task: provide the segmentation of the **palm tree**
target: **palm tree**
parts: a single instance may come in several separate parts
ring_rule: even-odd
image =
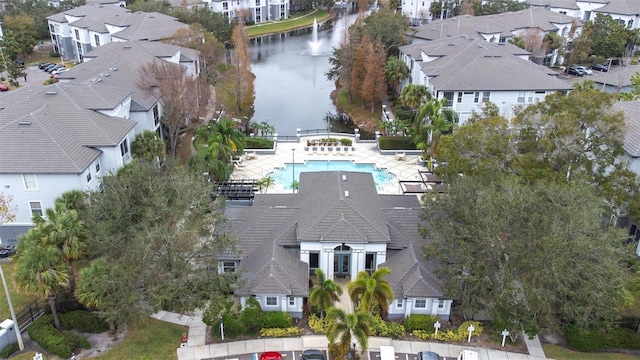
[[[59,208],[69,210],[75,210],[79,213],[83,213],[81,212],[84,211],[86,204],[86,198],[85,193],[79,190],[71,190],[62,194],[57,198],[55,200],[55,208]]]
[[[31,245],[23,248],[18,255],[15,277],[20,289],[39,293],[48,299],[54,320],[54,324],[57,329],[61,329],[60,323],[55,304],[55,297],[64,289],[69,286],[69,279],[68,266],[62,260],[61,250],[54,246],[34,242],[30,242]]]
[[[211,123],[196,130],[195,137],[195,143],[198,145],[197,150],[206,154],[209,159],[223,161],[229,164],[234,154],[241,152],[244,148],[244,135],[241,131],[237,130],[235,124],[231,119],[224,118],[215,123]]]
[[[332,280],[327,278],[321,269],[316,269],[315,273],[317,280],[310,292],[309,297],[309,304],[321,310],[321,317],[324,317],[324,311],[333,306],[334,302],[339,302],[342,294],[342,289]]]
[[[330,308],[327,313],[327,317],[332,320],[327,331],[327,337],[331,345],[335,345],[337,340],[340,349],[344,352],[351,346],[352,339],[355,338],[360,347],[362,354],[368,349],[368,338],[372,331],[372,326],[374,318],[371,314],[363,311],[350,314],[345,314],[343,310],[336,308]],[[341,353],[342,357],[347,353]]]
[[[417,109],[429,99],[429,92],[427,87],[423,85],[409,84],[402,89],[399,98],[400,103],[413,109]]]
[[[387,61],[385,65],[385,74],[388,82],[392,89],[395,96],[397,96],[398,89],[400,82],[406,79],[409,75],[409,69],[403,61],[397,57],[390,57]]]
[[[454,125],[458,122],[458,115],[451,109],[445,108],[447,101],[446,99],[438,100],[433,98],[420,106],[412,123],[412,127],[414,134],[414,140],[417,147],[422,150],[423,154],[422,156],[423,160],[427,160],[427,151],[433,158],[436,153],[438,141],[441,135],[449,133],[453,130]]]
[[[46,219],[39,218],[36,222],[37,226],[41,228],[44,241],[42,245],[49,245],[56,246],[61,252],[62,259],[69,265],[70,285],[72,292],[75,287],[75,277],[73,273],[73,262],[83,257],[88,247],[85,224],[80,219],[77,210],[67,210],[59,203],[55,210],[50,208],[46,209]]]
[[[262,193],[263,188],[265,193],[267,192],[268,188],[273,187],[275,184],[275,179],[271,176],[267,176],[258,180],[256,183],[261,193]]]
[[[141,133],[137,134],[132,144],[132,152],[135,157],[141,159],[151,162],[153,162],[163,158],[165,149],[165,145],[161,138],[153,131],[149,130],[146,130]]]
[[[359,300],[362,304],[363,308],[368,310],[370,314],[376,305],[380,308],[380,315],[387,314],[389,304],[394,298],[392,287],[383,277],[391,274],[389,267],[381,267],[370,275],[364,271],[359,271],[357,278],[348,284],[348,291],[350,296],[353,301]]]

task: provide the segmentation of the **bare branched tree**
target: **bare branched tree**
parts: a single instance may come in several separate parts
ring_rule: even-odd
[[[206,107],[209,96],[209,87],[200,78],[193,74],[189,74],[185,66],[161,60],[157,60],[141,66],[139,71],[140,75],[137,82],[139,88],[155,97],[160,102],[162,111],[161,121],[167,132],[171,156],[175,158],[180,133],[187,126],[189,119],[199,119],[200,111]]]

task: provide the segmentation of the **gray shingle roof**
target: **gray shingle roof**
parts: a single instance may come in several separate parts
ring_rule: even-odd
[[[398,252],[389,258],[386,262],[380,265],[389,267],[393,272],[386,279],[392,286],[396,298],[413,297],[420,297],[443,298],[442,284],[433,273],[437,266],[434,261],[425,261],[421,255],[421,250],[420,245],[416,242],[411,242],[407,248]]]
[[[240,252],[241,264],[245,286],[236,293],[242,295],[261,293],[270,294],[287,294],[295,288],[303,289],[308,292],[308,267],[299,265],[299,256],[285,248],[299,246],[299,240],[316,241],[331,239],[336,242],[370,241],[387,243],[389,249],[403,249],[420,239],[417,226],[420,206],[417,197],[406,195],[377,195],[371,174],[346,172],[301,173],[299,194],[257,194],[252,206],[227,205],[225,214],[233,230],[240,240],[237,247]],[[313,233],[315,238],[300,238],[301,223],[306,223],[307,233]],[[285,282],[289,277],[295,278],[295,282]],[[344,191],[350,192],[346,197]]]
[[[557,13],[544,8],[537,8],[533,7],[522,11],[508,12],[499,14],[482,16],[463,15],[441,20],[437,20],[418,27],[412,36],[423,39],[432,40],[465,34],[482,40],[481,34],[494,34],[498,33],[503,37],[513,37],[516,30],[531,28],[537,28],[546,32],[557,31],[557,27],[553,24],[571,24],[575,18]]]
[[[420,50],[428,56],[438,59],[421,63],[422,71],[438,91],[567,91],[571,89],[571,84],[557,78],[557,73],[547,68],[516,56],[518,52],[513,44],[503,43],[492,43],[464,36],[458,36],[450,38],[437,40],[410,46],[419,46]],[[412,54],[416,53],[416,48],[409,48]],[[400,50],[404,52],[404,46]]]
[[[634,101],[622,101],[614,103],[613,108],[614,110],[623,112],[625,117],[626,131],[625,129],[624,150],[632,157],[640,157],[640,100],[636,100]]]
[[[140,40],[151,41],[156,41],[167,38],[171,38],[178,29],[188,29],[189,25],[179,22],[176,18],[156,12],[151,13],[141,12],[127,13],[123,16],[114,17],[104,22],[107,24],[122,27],[126,27],[126,29],[113,34],[112,37],[128,41]]]
[[[302,173],[300,178],[299,201],[301,207],[300,218],[298,223],[297,238],[301,241],[361,242],[366,243],[377,242],[390,243],[390,238],[383,214],[380,210],[380,205],[372,176],[367,173],[343,172],[321,172],[317,173]]]
[[[65,173],[78,174],[85,170],[102,152],[94,147],[115,147],[135,125],[134,121],[113,117],[79,106],[79,103],[94,104],[98,108],[109,102],[124,101],[129,92],[97,88],[87,85],[55,84],[36,91],[22,89],[0,97],[0,143],[2,147],[0,154],[0,173]]]
[[[85,62],[59,75],[60,81],[71,81],[75,83],[90,84],[101,87],[108,87],[116,89],[125,89],[131,92],[132,100],[131,111],[147,111],[157,102],[156,98],[147,92],[140,90],[137,85],[140,67],[159,58],[171,58],[180,52],[180,56],[192,61],[197,58],[198,53],[194,50],[157,42],[134,41],[130,42],[112,42],[99,47],[86,54]]]
[[[592,10],[595,12],[599,12],[613,14],[627,15],[631,15],[635,16],[640,13],[640,2],[637,0],[609,0],[605,6]]]
[[[295,253],[280,246],[273,240],[266,240],[246,257],[240,264],[240,270],[244,285],[239,289],[235,291],[236,295],[268,294],[284,294],[292,296],[308,296],[308,264],[300,260]]]
[[[548,7],[558,8],[565,9],[574,9],[574,10],[579,8],[576,3],[576,0],[529,0],[528,3],[532,6],[537,7],[535,6]],[[600,1],[591,1],[597,3]]]
[[[71,25],[89,29],[94,31],[103,32],[105,22],[113,18],[117,18],[131,12],[131,10],[117,6],[112,5],[94,4],[87,4],[46,17],[49,20],[63,23],[68,21],[65,15],[81,19],[71,22]]]

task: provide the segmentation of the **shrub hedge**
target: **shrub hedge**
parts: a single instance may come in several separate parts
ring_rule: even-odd
[[[73,351],[78,348],[90,349],[90,345],[85,337],[66,331],[60,331],[53,326],[53,315],[43,315],[40,319],[36,320],[28,329],[29,337],[45,350],[57,356],[64,358],[70,358]]]
[[[69,329],[76,329],[81,332],[90,333],[101,333],[109,330],[108,324],[97,316],[96,314],[88,311],[77,310],[68,313],[60,314],[60,320],[64,328]]]
[[[303,330],[299,328],[295,327],[290,327],[288,328],[264,328],[260,330],[260,335],[263,337],[284,337],[297,336],[301,335]]]
[[[261,328],[288,328],[292,326],[292,318],[290,313],[279,311],[268,311],[263,313],[261,324]]]
[[[379,143],[380,149],[385,150],[416,150],[416,146],[412,137],[394,137],[382,136],[378,139]]]
[[[274,144],[273,140],[256,137],[246,137],[245,140],[245,149],[273,149],[274,145]]]
[[[4,347],[0,353],[0,358],[6,359],[10,357],[11,355],[19,350],[19,347],[17,343],[13,343]]]
[[[407,317],[404,322],[404,328],[406,332],[410,333],[416,330],[421,330],[433,333],[435,330],[434,325],[440,318],[434,315],[419,314],[415,314]]]
[[[483,332],[483,328],[481,323],[477,321],[466,321],[456,329],[451,329],[443,330],[438,332],[437,339],[435,336],[435,331],[427,330],[416,330],[412,332],[413,335],[421,339],[426,340],[438,340],[450,342],[457,342],[462,341],[467,339],[468,335],[468,328],[472,323],[475,329],[472,336],[480,336]]]
[[[309,316],[308,321],[309,326],[314,333],[315,334],[326,334],[328,329],[331,322],[328,318],[319,318],[317,315],[313,314]]]
[[[405,330],[403,326],[397,323],[385,321],[378,317],[375,317],[375,322],[373,328],[375,335],[385,337],[400,338],[405,335]]]
[[[597,351],[609,349],[623,349],[636,350],[640,349],[640,334],[630,329],[622,328],[617,328],[606,331],[602,331],[594,329],[582,329],[575,325],[571,324],[565,327],[565,338],[572,347],[582,351]]]

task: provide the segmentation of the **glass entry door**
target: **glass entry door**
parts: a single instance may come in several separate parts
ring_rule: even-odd
[[[350,253],[334,253],[334,275],[350,275]]]

